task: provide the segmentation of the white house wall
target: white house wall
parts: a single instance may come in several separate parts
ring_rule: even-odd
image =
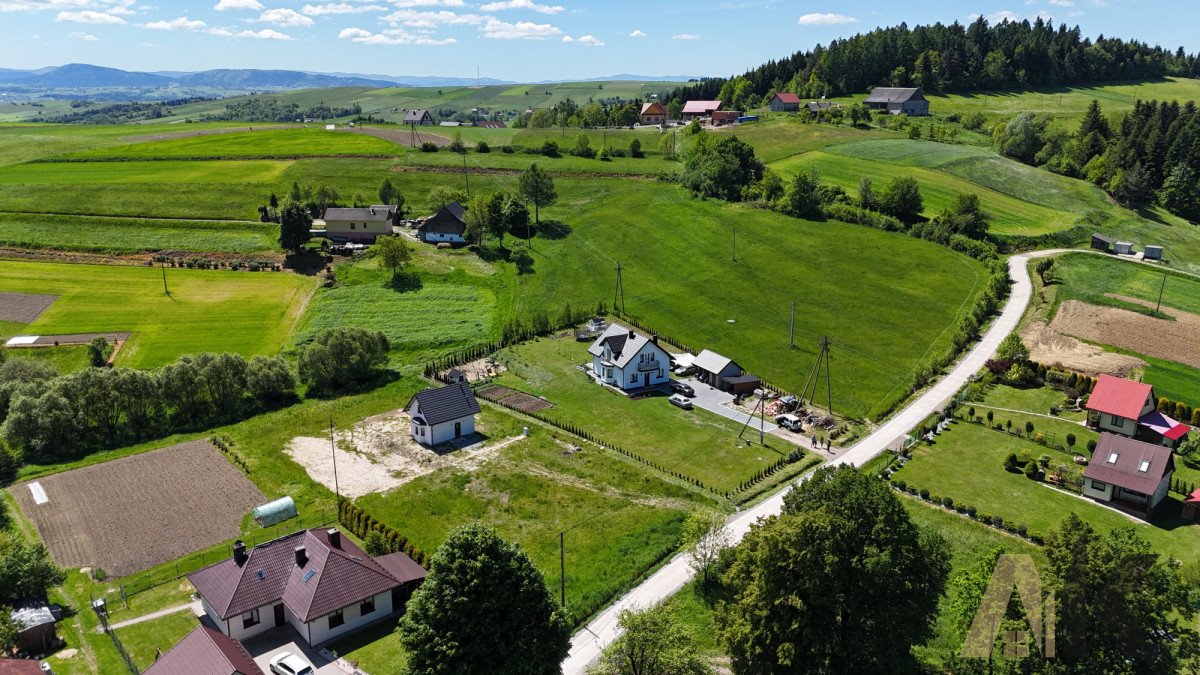
[[[356,603],[343,609],[343,615],[345,622],[340,626],[330,629],[328,616],[319,617],[310,622],[308,626],[311,631],[310,644],[315,646],[353,631],[392,613],[391,592],[388,591],[375,596],[375,611],[365,616],[360,614],[360,604]],[[302,635],[306,632],[300,631]]]
[[[430,242],[466,243],[466,239],[462,236],[457,234],[451,233],[425,232],[423,236],[425,241]]]
[[[1136,421],[1126,418],[1120,417],[1107,413],[1100,413],[1098,426],[1101,430],[1108,431],[1132,438],[1135,434],[1137,426]]]
[[[1111,501],[1114,487],[1112,484],[1105,484],[1105,488],[1101,490],[1093,488],[1093,480],[1089,478],[1084,481],[1083,494],[1092,498],[1104,501]]]
[[[231,617],[228,621],[229,629],[229,636],[239,640],[245,640],[262,633],[274,626],[274,603],[258,607],[259,622],[249,628],[245,628],[242,614]],[[206,604],[206,611],[211,610]],[[217,617],[216,613],[209,616]]]
[[[1169,471],[1164,476],[1160,482],[1154,494],[1150,500],[1150,508],[1152,509],[1156,507],[1162,500],[1166,498],[1170,485],[1171,479],[1173,475],[1173,471]]]

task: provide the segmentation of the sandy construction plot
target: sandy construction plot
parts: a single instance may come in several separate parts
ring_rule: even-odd
[[[0,321],[23,323],[31,323],[57,299],[58,295],[40,294],[32,294],[12,292],[0,292]]]
[[[477,435],[463,439],[466,445],[457,449],[433,451],[413,441],[409,433],[410,417],[401,410],[386,414],[366,419],[351,430],[336,431],[338,488],[342,495],[354,498],[376,492],[386,491],[442,468],[451,466],[473,471],[486,463],[499,449],[521,437],[504,440],[486,438],[486,428],[477,420]],[[286,453],[304,467],[311,478],[334,490],[332,450],[329,437],[297,437],[289,446]]]
[[[113,576],[123,576],[239,536],[242,518],[255,506],[266,501],[260,491],[207,441],[194,441],[14,485],[10,489],[20,507],[33,522],[55,559],[65,567],[98,566]],[[37,490],[35,483],[44,490],[46,502],[37,504]]]
[[[1040,320],[1032,323],[1021,331],[1020,336],[1030,351],[1030,358],[1035,362],[1064,368],[1092,375],[1104,373],[1123,377],[1147,365],[1141,358],[1106,351],[1100,347],[1083,342],[1077,338],[1061,334]]]
[[[1110,345],[1156,357],[1200,368],[1200,316],[1164,306],[1161,311],[1174,318],[1174,322],[1119,308],[1098,306],[1076,301],[1065,301],[1049,326],[1057,333],[1075,336],[1093,342]],[[1113,295],[1115,299],[1151,307],[1153,304],[1138,299]]]

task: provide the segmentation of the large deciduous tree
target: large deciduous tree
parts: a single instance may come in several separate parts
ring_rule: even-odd
[[[376,240],[374,247],[380,258],[381,263],[386,267],[391,269],[393,278],[397,276],[401,267],[408,263],[411,258],[411,252],[406,242],[399,236],[381,236]]]
[[[879,211],[909,223],[915,222],[923,209],[923,202],[917,181],[910,177],[896,177],[891,180],[885,188],[879,200]]]
[[[681,178],[682,185],[697,195],[733,201],[741,201],[745,188],[762,179],[765,166],[755,155],[753,147],[734,136],[722,136],[718,139],[710,135],[701,133],[693,146],[687,153]]]
[[[467,673],[558,674],[569,647],[570,627],[537,569],[520,547],[501,538],[494,530],[480,525],[468,525],[455,530],[433,556],[428,577],[409,602],[398,629],[401,642],[409,656],[408,670],[415,674]]]
[[[374,375],[375,369],[386,362],[389,345],[387,338],[382,332],[352,327],[341,327],[328,330],[321,334],[301,352],[298,362],[299,379],[312,390],[325,391],[362,384]]]
[[[279,243],[283,249],[295,252],[299,251],[310,238],[312,221],[308,211],[299,202],[289,201],[285,206],[280,217],[280,226]]]
[[[535,224],[540,225],[540,208],[551,205],[556,201],[558,196],[551,176],[543,170],[535,163],[519,177],[518,186],[520,195],[528,202],[535,206]]]
[[[619,614],[619,624],[624,631],[603,653],[596,668],[592,671],[594,675],[702,675],[712,672],[699,653],[693,636],[684,629],[661,604],[640,611],[624,610]]]

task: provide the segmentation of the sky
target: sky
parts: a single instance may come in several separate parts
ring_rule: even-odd
[[[258,68],[397,75],[472,77],[476,75],[514,81],[565,80],[621,74],[656,75],[730,75],[817,44],[898,23],[968,22],[981,14],[991,21],[1042,17],[1081,27],[1084,34],[1134,38],[1166,47],[1200,51],[1200,1],[1177,0],[925,0],[914,2],[827,0],[796,2],[773,0],[604,0],[592,3],[581,0],[205,0],[198,2],[155,0],[0,0],[0,68],[36,68],[75,62],[142,71],[191,71],[215,68]]]

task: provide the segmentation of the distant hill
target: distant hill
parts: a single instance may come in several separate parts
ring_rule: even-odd
[[[130,71],[83,64],[69,64],[35,71],[0,69],[0,83],[36,89],[97,88],[154,88],[174,86],[205,87],[230,90],[291,89],[357,86],[380,87],[395,86],[392,82],[384,80],[330,75],[287,70],[219,69],[196,72],[171,72],[155,73]]]
[[[177,81],[183,84],[195,86],[206,86],[224,89],[248,89],[267,88],[290,89],[319,88],[357,86],[382,87],[394,86],[393,82],[383,80],[283,70],[231,69],[216,69],[176,76]]]
[[[23,87],[45,89],[111,87],[140,87],[144,88],[170,86],[172,79],[151,73],[133,72],[85,64],[67,64],[67,65],[34,71],[8,71],[0,72],[0,83],[18,84]]]

